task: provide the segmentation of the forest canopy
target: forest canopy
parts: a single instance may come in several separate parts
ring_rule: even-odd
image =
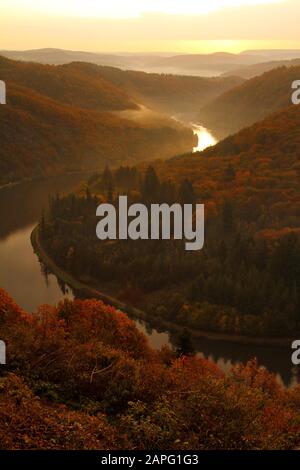
[[[300,211],[300,173],[299,168],[300,142],[298,129],[300,125],[300,107],[292,107],[248,128],[201,153],[182,156],[164,161],[156,161],[150,166],[108,168],[92,176],[88,182],[87,192],[53,199],[43,222],[40,236],[45,248],[59,265],[74,275],[146,311],[149,317],[157,322],[166,321],[196,329],[212,330],[232,334],[271,336],[289,336],[300,330],[300,269]],[[193,255],[186,253],[180,241],[119,241],[112,244],[98,241],[95,234],[97,204],[102,200],[114,201],[119,194],[127,194],[130,202],[191,203],[200,202],[205,204],[205,249]]]

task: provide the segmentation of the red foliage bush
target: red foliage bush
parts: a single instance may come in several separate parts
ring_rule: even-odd
[[[95,300],[65,302],[56,307],[42,306],[32,316],[24,312],[0,289],[0,336],[7,342],[8,364],[0,381],[0,449],[192,449],[282,449],[294,447],[300,441],[300,399],[299,387],[289,391],[280,386],[273,375],[258,367],[256,361],[235,367],[227,378],[215,365],[206,360],[192,356],[177,358],[173,352],[165,348],[160,352],[151,351],[144,337],[124,314]]]

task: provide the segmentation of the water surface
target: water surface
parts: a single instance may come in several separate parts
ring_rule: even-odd
[[[207,147],[215,145],[217,142],[217,140],[209,130],[202,126],[201,125],[193,124],[192,127],[194,133],[198,138],[198,142],[197,146],[193,148],[193,153],[197,152],[202,151]]]

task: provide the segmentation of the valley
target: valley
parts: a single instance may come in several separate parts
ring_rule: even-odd
[[[220,459],[238,465],[272,462],[273,457],[283,465],[300,450],[300,76],[299,0],[164,0],[84,0],[1,0],[0,38],[0,462],[9,469],[13,461],[43,467],[45,461],[53,467],[62,462],[92,467],[123,464],[132,467],[148,464],[220,464]]]
[[[208,108],[216,100],[222,102],[224,96],[238,94],[240,89],[251,88],[251,80],[244,83],[231,78],[221,79],[208,79],[188,77],[163,76],[127,71],[81,63],[73,63],[56,68],[46,66],[17,63],[3,59],[1,65],[6,80],[14,75],[14,84],[9,85],[10,101],[8,111],[1,109],[4,119],[4,130],[9,129],[9,114],[15,113],[15,120],[19,113],[24,133],[24,118],[20,110],[25,108],[36,126],[41,117],[52,126],[57,124],[57,117],[71,125],[72,152],[68,151],[66,136],[56,148],[57,155],[55,159],[39,163],[36,175],[37,185],[39,176],[59,173],[63,171],[94,171],[98,177],[105,165],[110,165],[116,169],[118,165],[138,165],[139,171],[144,171],[149,163],[153,164],[160,177],[169,178],[173,185],[188,177],[192,181],[196,196],[204,197],[209,217],[216,216],[221,207],[237,193],[240,199],[234,201],[241,221],[244,217],[246,208],[243,193],[251,200],[247,202],[249,208],[255,193],[252,187],[259,189],[259,179],[254,171],[255,165],[267,165],[264,159],[260,164],[259,155],[255,149],[255,163],[253,167],[251,162],[252,148],[258,141],[265,146],[259,151],[263,154],[270,151],[267,145],[277,143],[277,152],[283,151],[283,144],[277,142],[276,126],[283,128],[285,120],[298,126],[298,108],[293,108],[266,121],[225,140],[217,144],[216,135],[200,124],[194,106],[200,107],[206,100]],[[151,139],[163,131],[166,135],[165,151],[159,136],[159,152],[141,146],[142,155],[139,159],[136,148],[130,157],[122,157],[122,135],[120,123],[129,142],[133,139],[128,133],[139,129],[146,133],[151,131]],[[53,277],[44,265],[43,270],[50,280],[50,291],[43,283],[37,290],[47,302],[59,300],[64,292],[72,298],[73,291],[59,283],[57,287]],[[283,233],[294,230],[290,227],[295,213],[285,224],[282,217],[280,226],[276,215],[272,223],[259,222],[258,228],[262,236],[271,230]],[[91,146],[91,124],[96,137],[101,136],[102,145],[105,128],[108,153],[94,153],[93,161],[83,149]],[[272,79],[287,80],[298,72],[293,69],[270,72],[259,79],[263,86],[267,86]],[[165,333],[155,331],[149,337],[156,347],[170,341]],[[13,243],[27,244],[33,224],[40,218],[36,215],[24,233],[24,239],[12,238]],[[211,335],[215,329],[228,334],[231,330],[230,325],[217,326],[211,323]],[[270,162],[270,168],[259,176],[275,179],[276,173],[272,176],[274,162]],[[298,145],[291,125],[283,135],[286,140],[289,132],[294,146]],[[204,339],[205,351],[215,350],[216,342]],[[63,167],[59,148],[63,148],[66,158],[72,155],[72,165],[66,160]],[[92,193],[99,191],[97,177],[93,177],[93,182],[89,187]],[[77,95],[78,86],[87,86],[84,99]],[[29,77],[32,70],[44,79],[37,82]],[[112,128],[118,129],[117,137],[112,140],[108,137]],[[155,302],[164,304],[164,294],[162,289]],[[148,314],[147,321],[153,322],[159,329],[160,318],[151,319]],[[247,223],[257,216],[256,212],[246,216]],[[118,144],[118,152],[113,159],[112,147]],[[35,308],[38,302],[29,297],[29,304]],[[73,158],[85,153],[85,162]],[[56,76],[58,80],[55,88],[49,82]],[[270,192],[268,198],[276,203],[276,195]],[[287,379],[285,370],[281,374],[285,383],[294,379]],[[27,174],[20,166],[19,174],[21,179]],[[144,292],[145,299],[152,304],[151,296]],[[251,323],[248,318],[247,332],[251,334]],[[86,129],[86,141],[82,139],[82,129]],[[182,147],[177,146],[184,132],[185,138],[181,142]],[[12,194],[20,189],[8,187]],[[266,359],[267,366],[272,369],[273,365]],[[184,141],[192,143],[184,149]],[[196,322],[192,325],[192,330],[199,327]],[[162,316],[161,323],[170,321]],[[28,158],[25,147],[24,163]],[[39,211],[47,208],[44,202]],[[183,292],[182,287],[177,286],[178,292]],[[207,324],[201,320],[203,329]],[[263,325],[260,335],[265,333]],[[7,165],[2,157],[1,164]],[[48,107],[45,115],[43,107]],[[213,126],[215,121],[207,121]],[[243,159],[238,155],[243,151]],[[224,87],[230,89],[223,93]],[[229,121],[223,116],[224,123]],[[62,137],[56,133],[56,139]],[[259,197],[256,192],[256,204]],[[247,178],[247,185],[242,188]],[[237,328],[235,334],[241,333]],[[223,357],[217,362],[222,363]],[[233,351],[233,358],[237,357]],[[170,161],[167,156],[173,157]]]

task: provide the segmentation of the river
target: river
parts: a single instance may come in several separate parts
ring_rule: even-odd
[[[13,187],[4,188],[0,190],[0,286],[8,292],[20,306],[31,312],[35,311],[38,305],[45,303],[55,304],[65,297],[73,298],[72,290],[62,285],[54,275],[47,273],[45,269],[40,263],[31,246],[30,235],[33,228],[37,223],[43,211],[47,206],[50,195],[76,188],[82,179],[78,174],[49,178],[38,181],[24,183]],[[289,349],[265,346],[242,345],[213,340],[197,339],[193,344],[200,355],[210,359],[219,365],[224,371],[228,371],[232,364],[246,361],[253,357],[257,357],[260,364],[277,374],[278,380],[288,385],[297,382],[297,369],[291,367],[291,354]],[[168,332],[161,332],[142,322],[136,321],[137,327],[146,334],[151,345],[155,348],[159,348],[163,345],[172,343],[174,339]]]
[[[198,139],[198,144],[192,149],[193,153],[202,151],[207,147],[215,145],[218,141],[210,130],[199,124],[194,122],[195,116],[183,113],[179,113],[172,115],[172,119],[192,129],[194,134]]]
[[[215,145],[217,142],[217,140],[209,130],[202,126],[197,124],[191,124],[191,126],[195,135],[197,135],[198,139],[198,144],[193,149],[193,153],[197,152],[202,151],[207,147]]]

